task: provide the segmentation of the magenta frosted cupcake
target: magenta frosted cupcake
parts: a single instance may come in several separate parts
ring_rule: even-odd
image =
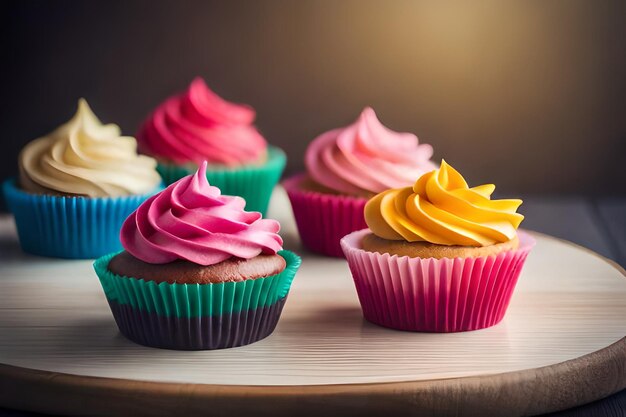
[[[310,250],[326,255],[339,257],[343,256],[339,241],[342,237],[351,232],[366,227],[363,211],[368,198],[386,189],[407,186],[422,174],[437,167],[430,159],[434,150],[427,144],[421,144],[413,133],[401,133],[392,131],[381,124],[372,108],[366,107],[354,124],[326,132],[315,139],[307,148],[305,159],[307,173],[294,176],[284,181],[284,185],[290,199],[302,242]]]
[[[226,101],[210,90],[202,78],[195,78],[186,91],[168,98],[154,110],[144,122],[137,135],[140,151],[157,159],[158,169],[166,184],[170,184],[185,176],[195,172],[201,162],[208,161],[207,178],[211,184],[221,189],[224,194],[241,196],[245,199],[249,210],[265,213],[272,192],[281,175],[286,163],[286,155],[278,147],[270,146],[253,124],[256,114],[251,107]]]
[[[300,264],[299,256],[282,249],[282,240],[278,233],[280,226],[276,220],[263,219],[260,213],[244,211],[245,202],[241,197],[221,195],[219,188],[208,185],[204,163],[195,174],[183,178],[147,200],[125,220],[119,235],[125,250],[100,257],[93,265],[99,278],[113,315],[121,333],[134,342],[153,347],[185,350],[222,349],[250,344],[271,334],[279,319],[293,279]]]
[[[347,258],[365,318],[374,323],[391,328],[410,331],[449,332],[475,330],[495,325],[503,319],[526,258],[535,241],[529,234],[516,230],[524,217],[516,211],[522,200],[492,200],[491,195],[495,188],[492,184],[469,187],[461,175],[442,160],[441,168],[423,175],[410,187],[386,190],[369,200],[365,208],[365,219],[369,228],[351,233],[342,239],[341,244]]]

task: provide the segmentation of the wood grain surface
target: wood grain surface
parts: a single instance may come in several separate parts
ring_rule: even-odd
[[[474,332],[451,334],[418,334],[388,330],[363,321],[346,262],[308,254],[299,247],[292,220],[281,193],[273,200],[272,213],[283,222],[286,247],[302,253],[304,261],[275,334],[249,347],[210,352],[176,352],[142,347],[125,340],[117,331],[89,261],[52,260],[21,255],[8,217],[0,221],[2,259],[0,280],[0,406],[67,414],[166,415],[174,410],[191,413],[212,410],[221,415],[267,410],[267,414],[337,412],[354,415],[365,409],[419,415],[480,415],[497,411],[509,415],[530,415],[563,409],[599,399],[626,387],[626,282],[622,269],[582,248],[540,235],[523,273],[506,318],[496,327]]]

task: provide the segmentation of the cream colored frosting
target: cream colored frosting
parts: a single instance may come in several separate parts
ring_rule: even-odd
[[[70,195],[79,195],[91,197],[114,197],[149,193],[157,188],[162,180],[156,170],[156,161],[152,158],[137,154],[137,144],[135,138],[121,135],[120,128],[114,124],[102,124],[92,111],[84,98],[78,101],[78,109],[72,119],[49,134],[30,142],[19,155],[20,175],[20,186],[26,191],[40,193]]]

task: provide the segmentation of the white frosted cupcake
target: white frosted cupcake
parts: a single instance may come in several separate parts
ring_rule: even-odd
[[[5,181],[3,188],[8,207],[14,214],[21,245],[24,251],[39,255],[69,258],[94,258],[121,248],[118,233],[123,220],[149,196],[161,189],[161,179],[156,169],[156,160],[137,154],[137,144],[133,137],[121,136],[120,128],[114,124],[102,124],[91,110],[85,100],[81,99],[78,104],[78,109],[72,119],[49,134],[34,140],[25,146],[19,156],[20,178]]]

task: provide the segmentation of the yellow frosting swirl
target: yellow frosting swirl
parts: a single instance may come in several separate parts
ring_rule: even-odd
[[[162,180],[156,170],[156,161],[152,158],[137,154],[137,144],[135,138],[121,135],[120,128],[114,124],[103,125],[94,114],[84,99],[79,99],[77,112],[70,121],[64,124],[48,135],[30,142],[19,155],[20,177],[20,185],[25,191],[50,194],[77,195],[92,197],[113,197],[148,193],[156,188]]]
[[[375,196],[366,204],[365,211],[366,222],[373,233],[382,238],[390,240],[405,240],[409,242],[424,241],[441,245],[486,246],[511,240],[516,236],[516,230],[525,216],[515,212],[523,201],[516,199],[490,200],[491,195],[495,189],[495,184],[486,184],[470,188],[462,176],[443,160],[439,168],[423,175],[410,187],[387,190]]]

